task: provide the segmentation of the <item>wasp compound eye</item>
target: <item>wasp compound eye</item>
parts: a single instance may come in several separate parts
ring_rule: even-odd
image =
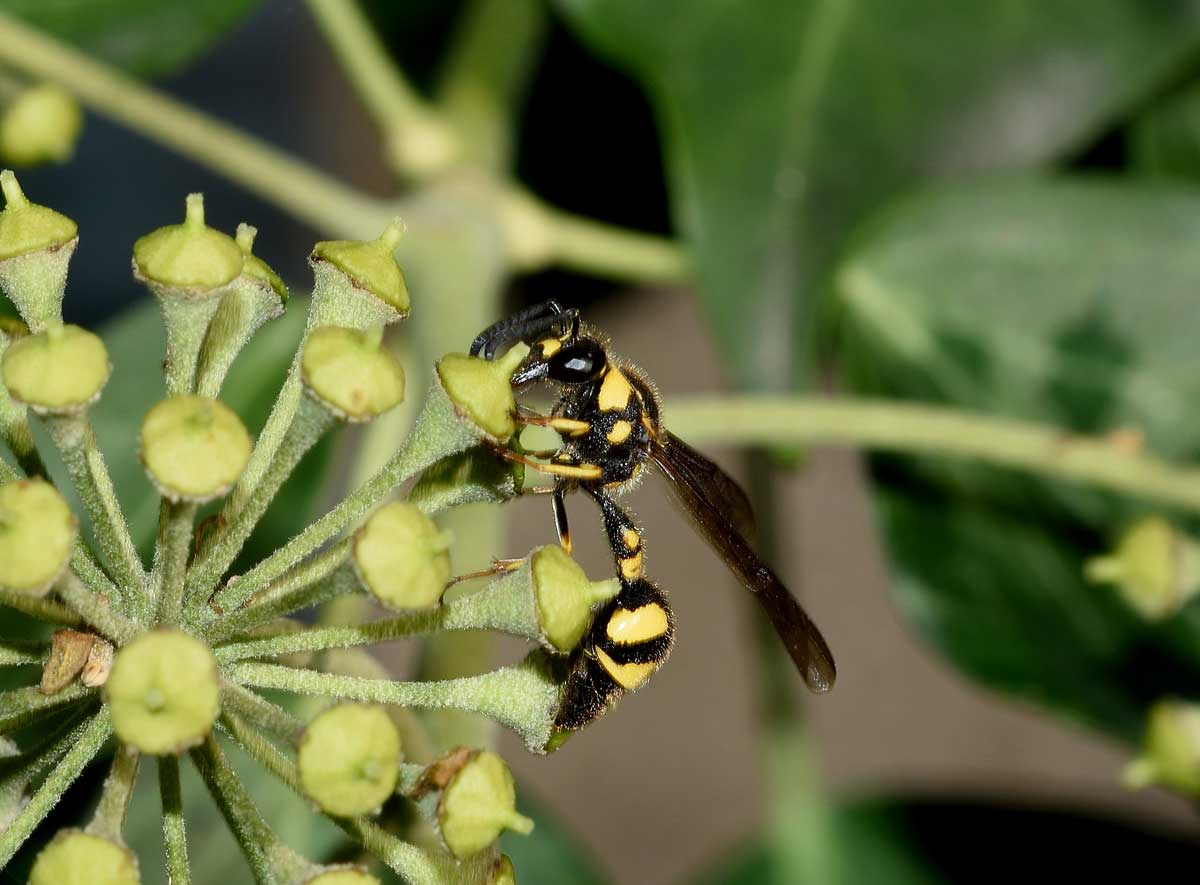
[[[590,339],[583,339],[564,347],[552,355],[548,361],[548,376],[553,380],[565,383],[583,383],[594,379],[600,375],[606,365],[606,355],[599,343]]]

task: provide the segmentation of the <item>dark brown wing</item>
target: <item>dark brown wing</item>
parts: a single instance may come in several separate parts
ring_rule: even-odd
[[[756,521],[752,507],[746,494],[740,486],[716,464],[669,431],[664,431],[666,439],[663,445],[667,450],[667,456],[676,467],[677,472],[688,475],[696,486],[709,490],[708,500],[744,538],[753,538],[756,533]]]
[[[653,443],[650,456],[668,479],[683,508],[704,538],[713,546],[733,572],[762,605],[810,690],[819,693],[829,691],[836,679],[836,669],[831,652],[816,626],[773,571],[758,558],[745,539],[717,504],[723,489],[710,483],[708,476],[690,473],[691,460],[677,456],[683,449],[707,464],[712,464],[683,444],[671,436],[666,445]],[[733,482],[722,473],[727,482]]]

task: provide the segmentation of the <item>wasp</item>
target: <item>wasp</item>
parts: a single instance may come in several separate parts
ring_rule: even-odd
[[[597,615],[589,632],[573,656],[555,726],[563,730],[579,729],[602,714],[626,691],[637,690],[660,667],[670,653],[674,632],[673,616],[664,591],[644,574],[644,544],[640,529],[615,499],[637,482],[649,464],[665,478],[696,529],[761,604],[809,689],[818,693],[830,690],[837,674],[831,652],[818,629],[772,569],[758,557],[745,536],[753,532],[754,516],[745,492],[722,469],[663,427],[659,395],[641,370],[612,353],[599,335],[581,325],[579,312],[548,300],[487,327],[471,344],[471,355],[490,359],[520,341],[531,349],[511,379],[517,392],[543,381],[557,388],[558,398],[549,416],[518,407],[518,424],[552,427],[563,441],[557,451],[532,453],[497,447],[497,455],[555,478],[551,490],[555,525],[560,543],[569,554],[572,547],[564,496],[582,490],[599,506],[621,590]]]

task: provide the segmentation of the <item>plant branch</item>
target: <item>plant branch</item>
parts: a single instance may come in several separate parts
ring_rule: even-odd
[[[35,597],[9,590],[0,589],[0,605],[14,609],[41,621],[64,626],[76,626],[83,622],[80,616],[73,610],[51,599]]]
[[[4,867],[36,827],[62,797],[70,786],[107,740],[110,734],[110,723],[107,708],[102,708],[67,752],[59,764],[52,768],[46,779],[0,837],[0,868]]]
[[[224,680],[221,687],[222,695],[222,710],[226,713],[243,718],[293,744],[299,739],[305,727],[304,722],[282,708],[241,685]]]
[[[809,397],[742,396],[681,398],[672,402],[669,418],[672,430],[688,440],[741,445],[788,445],[839,444],[906,454],[930,454],[971,458],[1002,467],[1026,471],[1087,484],[1200,513],[1200,469],[1173,464],[1150,455],[1132,453],[1108,438],[1077,435],[1061,428],[941,407],[886,400]]]
[[[188,554],[192,540],[197,504],[189,502],[164,502],[156,550],[159,560],[156,564],[155,574],[159,579],[158,622],[169,625],[178,625],[182,613]]]
[[[183,813],[180,776],[177,757],[170,755],[157,757],[163,820],[163,835],[166,853],[168,880],[172,885],[190,885],[190,869],[188,864],[185,819]]]
[[[140,631],[136,624],[115,611],[112,607],[84,585],[73,572],[67,571],[56,586],[56,592],[69,607],[80,615],[83,620],[117,645],[121,645],[132,639]]]
[[[103,787],[100,799],[86,832],[121,842],[128,809],[140,766],[141,756],[135,749],[119,742],[110,770]]]
[[[49,644],[39,640],[7,639],[0,639],[0,666],[10,666],[40,663],[44,662],[49,652]]]
[[[96,689],[86,687],[79,683],[74,683],[64,689],[51,695],[43,694],[38,686],[30,686],[11,690],[0,695],[0,734],[7,734],[33,722],[55,711],[55,709],[91,696],[95,694]]]

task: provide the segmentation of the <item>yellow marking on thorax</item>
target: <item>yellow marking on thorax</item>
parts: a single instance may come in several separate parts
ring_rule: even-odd
[[[619,685],[628,690],[633,690],[641,686],[655,670],[657,665],[653,662],[620,664],[615,661],[601,649],[597,648],[596,652],[598,660],[604,669]]]
[[[620,411],[626,408],[633,393],[633,389],[628,380],[618,367],[610,367],[606,372],[601,383],[597,401],[600,411]]]
[[[632,556],[620,560],[619,565],[622,576],[627,580],[633,580],[641,576],[643,561],[643,555],[640,550]]]
[[[616,608],[606,624],[606,633],[612,641],[624,644],[635,644],[660,638],[667,632],[669,625],[666,611],[658,603],[650,602],[636,609]]]
[[[629,437],[632,432],[632,424],[626,420],[622,419],[615,422],[612,428],[606,435],[609,442],[613,444],[619,444],[624,442]]]
[[[550,337],[539,341],[543,358],[548,358],[562,348],[562,342],[557,338]]]
[[[622,539],[625,546],[628,550],[635,551],[640,541],[640,536],[638,532],[631,528],[625,528],[623,531]]]

